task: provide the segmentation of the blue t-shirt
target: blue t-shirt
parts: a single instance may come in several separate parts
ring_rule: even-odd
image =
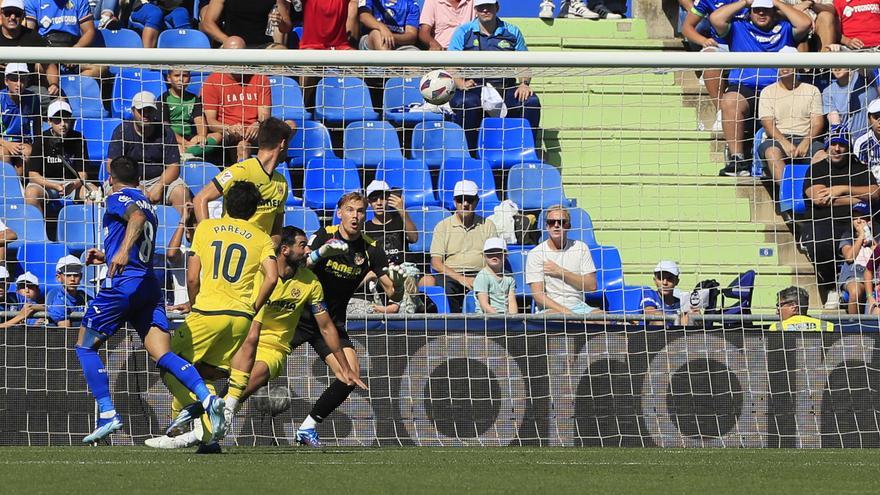
[[[490,35],[483,34],[480,30],[480,24],[478,20],[474,20],[458,27],[454,33],[448,46],[448,51],[528,51],[522,32],[515,26],[498,19],[498,24],[495,31]]]
[[[23,296],[17,292],[15,293],[18,304],[13,304],[11,310],[15,311],[19,311],[23,308],[25,304],[33,304],[31,305],[42,304],[38,299],[31,299]],[[26,325],[36,325],[40,318],[31,317],[26,319],[25,322]]]
[[[75,295],[72,295],[63,288],[52,288],[48,293],[46,300],[46,311],[48,318],[51,323],[57,323],[61,321],[70,319],[70,314],[74,312],[85,312],[86,299],[85,292],[78,289]]]
[[[682,307],[681,301],[684,293],[678,289],[674,289],[673,293],[675,297],[675,302],[671,304],[666,304],[663,299],[659,291],[645,291],[640,306],[643,313],[647,307],[660,309],[665,315],[676,315],[681,313]]]
[[[739,19],[732,19],[728,35],[730,52],[778,52],[787,46],[795,47],[794,27],[788,20],[781,20],[769,31],[762,31],[749,20]],[[761,89],[777,81],[777,69],[767,68],[739,68],[729,70],[728,81],[730,86],[742,85]]]
[[[33,19],[37,26],[39,36],[44,37],[51,32],[65,32],[79,38],[81,34],[80,23],[91,20],[93,16],[88,0],[24,0],[25,19]]]
[[[850,131],[853,140],[857,139],[868,131],[867,110],[867,104],[878,97],[876,70],[870,77],[868,82],[859,72],[852,72],[849,82],[846,86],[841,86],[835,81],[822,91],[823,111],[826,115],[834,110],[840,115],[841,123],[846,125]]]
[[[106,260],[108,266],[124,240],[127,223],[124,216],[129,207],[133,205],[143,211],[147,218],[142,235],[133,245],[129,254],[129,262],[121,274],[116,274],[114,279],[154,276],[153,267],[153,259],[158,221],[154,208],[141,190],[134,188],[125,188],[108,196],[106,202],[106,208],[103,218],[104,240]]]
[[[392,33],[402,34],[407,26],[413,27],[417,29],[419,27],[420,9],[418,3],[414,0],[359,0],[358,5],[360,11],[370,12],[377,21],[385,24]]]
[[[19,104],[15,102],[7,89],[2,89],[0,93],[0,135],[4,140],[18,142],[32,142],[34,134],[41,132],[37,120],[39,116],[39,100],[37,95],[23,88]]]
[[[712,13],[718,9],[728,4],[732,3],[736,0],[695,0],[691,12],[707,20]],[[728,41],[725,37],[721,37],[713,27],[710,27],[711,37],[719,43],[727,45]],[[744,8],[736,14],[735,19],[748,19],[749,12],[749,8]]]

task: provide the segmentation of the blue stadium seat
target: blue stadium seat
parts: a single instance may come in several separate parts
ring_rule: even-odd
[[[442,114],[433,112],[413,112],[407,111],[412,104],[425,104],[424,100],[419,89],[420,78],[405,78],[395,77],[387,80],[384,87],[383,95],[383,113],[386,120],[396,125],[405,125],[410,126],[431,121],[441,121],[445,118]]]
[[[157,205],[155,211],[158,221],[158,228],[155,237],[155,252],[164,255],[167,251],[167,246],[178,226],[180,221],[180,215],[174,207],[161,205]],[[183,244],[187,240],[183,238]]]
[[[68,74],[60,77],[60,82],[61,88],[70,105],[75,118],[100,118],[105,117],[107,113],[102,104],[101,91],[97,81],[92,77]]]
[[[314,158],[336,158],[334,152],[330,134],[327,128],[321,123],[312,121],[304,121],[302,127],[298,128],[296,132],[291,139],[288,150],[289,166],[294,167],[303,168],[308,161]]]
[[[425,206],[421,208],[408,208],[407,212],[414,224],[419,234],[418,240],[409,247],[408,252],[429,252],[435,226],[444,219],[450,216],[450,212],[440,207]]]
[[[430,172],[423,162],[415,160],[387,159],[380,163],[376,173],[376,179],[385,181],[394,189],[402,190],[405,207],[437,206],[441,205],[434,193]]]
[[[413,159],[424,161],[431,170],[439,169],[447,158],[470,158],[464,130],[457,123],[442,121],[440,122],[429,122],[417,124],[413,130],[412,143],[412,153]]]
[[[215,177],[220,173],[220,169],[212,163],[204,162],[188,162],[180,166],[180,177],[187,185],[194,196]]]
[[[113,117],[131,118],[131,100],[134,95],[142,91],[150,91],[157,99],[166,91],[166,84],[161,72],[156,70],[123,68],[119,71],[114,81],[111,106]]]
[[[285,206],[302,206],[303,202],[302,198],[296,197],[293,192],[292,181],[288,167],[281,163],[276,169],[285,179],[288,185],[288,196],[285,201]]]
[[[470,180],[476,183],[480,193],[480,199],[475,212],[485,217],[494,213],[494,207],[500,203],[496,189],[492,171],[487,163],[478,159],[465,158],[463,159],[448,159],[441,168],[437,186],[438,195],[442,205],[449,210],[455,210],[453,194],[455,184],[462,180]]]
[[[157,44],[157,48],[191,48],[195,49],[202,48],[211,48],[210,40],[205,34],[198,30],[192,29],[168,29],[161,32],[158,38]]]
[[[289,206],[285,208],[284,221],[284,226],[295,226],[300,228],[305,231],[309,237],[321,227],[320,221],[316,212],[309,208],[304,206]]]
[[[315,115],[316,119],[325,123],[346,125],[346,123],[377,120],[379,116],[373,109],[373,104],[368,89],[361,79],[350,77],[345,78],[335,77],[325,77],[319,81],[316,90],[316,104]]]
[[[481,158],[485,160],[494,168],[508,168],[517,164],[540,162],[536,154],[534,138],[530,124],[527,120],[519,118],[484,118],[479,133],[479,148],[478,153]]]
[[[509,170],[507,180],[507,197],[513,201],[523,210],[536,210],[559,204],[567,206],[570,202],[564,195],[561,177],[559,171],[553,166],[541,163],[516,164]]]
[[[647,294],[655,290],[651,287],[645,286],[633,286],[625,285],[622,287],[606,292],[605,297],[608,302],[608,312],[618,314],[633,314],[642,312],[641,306],[641,302]]]
[[[435,286],[429,286],[427,287],[419,287],[419,291],[424,294],[436,305],[438,314],[448,314],[451,312],[445,290],[443,287]]]
[[[369,122],[354,122],[348,125],[344,132],[344,158],[352,160],[358,167],[375,168],[384,160],[404,160],[396,130],[386,121]]]
[[[361,180],[356,166],[350,159],[313,159],[309,161],[305,169],[304,184],[304,199],[306,206],[319,210],[335,210],[338,199],[345,193],[362,189]]]
[[[517,296],[531,296],[530,287],[526,284],[525,271],[528,253],[528,249],[514,249],[509,245],[507,257],[507,262],[510,270],[509,272],[514,278],[516,285],[516,292]]]
[[[594,307],[602,307],[609,311],[619,310],[623,308],[623,276],[622,263],[619,252],[615,246],[590,246],[590,250],[596,270],[597,286],[596,291],[586,293],[586,301]]]
[[[62,242],[30,242],[23,244],[18,251],[16,256],[23,271],[28,271],[32,273],[36,276],[40,283],[44,297],[49,289],[60,285],[55,278],[55,265],[60,258],[69,254],[67,247]]]
[[[589,246],[598,246],[595,236],[593,224],[590,215],[584,209],[577,207],[567,208],[571,218],[571,227],[568,233],[569,239],[579,240],[585,243]],[[545,227],[546,217],[546,210],[539,215],[537,228],[543,232],[542,242],[547,239],[547,232]]]
[[[57,237],[58,241],[65,244],[71,252],[77,254],[91,247],[97,247],[101,239],[101,227],[104,210],[96,205],[71,204],[62,208],[58,216],[57,229]]]
[[[107,156],[109,146],[114,130],[123,122],[118,118],[100,118],[98,119],[78,119],[75,123],[74,128],[82,133],[87,145],[90,160],[92,161],[95,168],[103,166]]]
[[[780,185],[779,204],[780,212],[786,212],[791,211],[796,214],[802,214],[806,212],[806,206],[804,194],[804,184],[805,176],[809,173],[810,165],[796,163],[786,165],[784,169],[782,179]]]
[[[108,30],[102,29],[95,29],[96,35],[92,44],[93,47],[129,48],[143,48],[142,40],[140,35],[134,31],[129,29]]]
[[[195,95],[200,95],[201,89],[204,81],[209,77],[211,73],[209,72],[192,71],[190,74],[190,82],[186,89],[191,93]]]
[[[24,200],[22,184],[20,177],[12,165],[4,162],[0,162],[0,174],[3,174],[0,178],[0,194],[2,194],[2,204],[24,204]]]
[[[302,92],[298,83],[293,78],[281,76],[271,76],[268,78],[271,88],[272,106],[271,110],[274,117],[284,120],[293,120],[299,128],[303,121],[312,119],[311,114],[305,110],[304,105]]]
[[[21,203],[4,203],[2,210],[2,218],[7,227],[13,230],[19,239],[8,245],[12,250],[16,250],[22,245],[26,243],[38,243],[47,242],[46,227],[45,221],[42,214],[39,209],[34,206]]]

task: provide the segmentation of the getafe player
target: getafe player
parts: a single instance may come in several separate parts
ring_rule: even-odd
[[[153,270],[153,258],[158,220],[152,206],[138,186],[139,182],[138,164],[123,155],[110,161],[109,169],[112,192],[107,198],[103,222],[105,253],[91,248],[87,254],[87,263],[96,264],[109,262],[108,276],[102,288],[86,310],[75,349],[88,385],[99,406],[99,415],[96,429],[83,439],[84,443],[96,442],[122,427],[122,421],[112,403],[107,372],[97,351],[126,321],[137,331],[147,351],[162,373],[171,375],[188,392],[192,392],[204,408],[210,412],[209,422],[223,422],[223,401],[211,393],[193,365],[171,351],[171,341],[161,286]]]

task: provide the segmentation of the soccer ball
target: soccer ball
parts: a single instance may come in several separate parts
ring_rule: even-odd
[[[420,82],[419,88],[422,95],[427,102],[436,105],[441,105],[447,103],[453,96],[455,89],[454,79],[448,72],[441,70],[434,70],[423,76]]]

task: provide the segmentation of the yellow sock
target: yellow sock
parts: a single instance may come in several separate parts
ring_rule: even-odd
[[[250,373],[232,368],[230,373],[228,390],[227,394],[227,398],[232,398],[237,401],[240,400],[248,384]]]

